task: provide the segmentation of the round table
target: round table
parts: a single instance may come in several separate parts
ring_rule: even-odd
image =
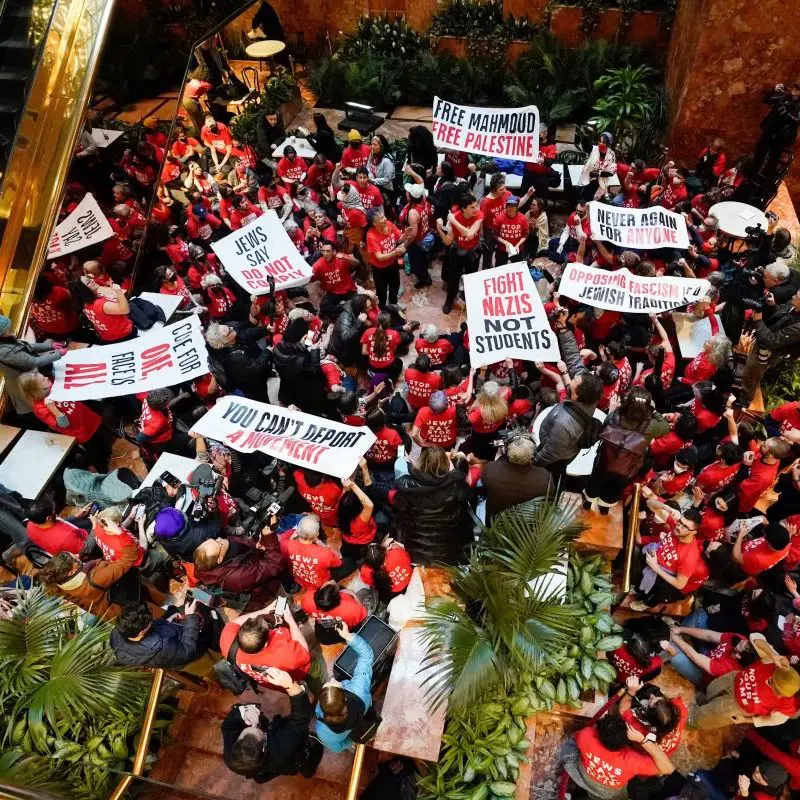
[[[734,237],[743,238],[747,236],[746,229],[760,224],[763,229],[767,229],[768,221],[764,213],[756,207],[741,202],[725,201],[713,205],[709,210],[709,215],[717,219],[720,231]]]
[[[274,56],[282,52],[287,47],[284,42],[277,40],[271,40],[267,39],[254,42],[248,45],[245,49],[248,56],[259,59],[266,59]]]

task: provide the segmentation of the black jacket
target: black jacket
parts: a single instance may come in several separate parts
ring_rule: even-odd
[[[791,305],[787,304],[779,307],[769,318],[767,324],[763,319],[756,322],[754,329],[757,346],[762,349],[773,351],[787,352],[793,354],[800,344],[800,314],[794,311]]]
[[[307,692],[290,697],[291,707],[289,716],[276,715],[270,721],[262,712],[259,727],[267,733],[267,744],[262,763],[255,771],[245,776],[261,783],[265,782],[279,775],[293,775],[301,771],[304,766],[309,728],[313,710]],[[222,724],[223,746],[223,760],[232,769],[230,763],[232,748],[245,726],[239,709],[242,706],[238,704],[233,706]]]
[[[341,159],[342,149],[337,143],[333,132],[327,129],[319,129],[316,133],[308,135],[307,139],[316,150],[321,153],[330,161],[334,164],[338,163]]]
[[[546,469],[530,464],[524,466],[512,464],[505,455],[497,460],[486,464],[483,471],[482,479],[487,499],[487,525],[491,517],[510,507],[540,497],[544,497],[553,492],[555,487],[551,475]]]
[[[179,668],[193,661],[202,655],[199,639],[201,619],[199,613],[187,616],[182,624],[160,620],[155,620],[150,631],[142,641],[132,641],[124,637],[116,630],[111,632],[110,642],[118,661],[122,664],[128,666],[171,668]]]
[[[268,125],[265,115],[259,120],[256,131],[256,149],[259,155],[263,158],[272,159],[272,153],[275,147],[286,138],[286,134],[284,126],[279,117],[277,125],[273,127]]]
[[[320,365],[320,352],[318,348],[308,349],[301,344],[287,343],[282,341],[273,350],[274,366],[280,378],[279,400],[284,405],[294,404],[307,413],[320,414],[326,409],[327,389],[324,375]]]
[[[366,328],[365,324],[358,319],[358,315],[354,313],[352,301],[346,301],[343,306],[342,310],[337,319],[333,330],[328,349],[343,364],[347,366],[354,366],[361,351],[360,338]]]
[[[437,478],[420,472],[412,466],[408,475],[401,475],[396,482],[397,492],[394,499],[395,515],[394,525],[398,540],[403,543],[415,563],[428,564],[436,562],[455,564],[463,560],[465,547],[470,544],[472,527],[467,508],[470,491],[463,474],[457,470],[452,470],[442,477]]]
[[[222,530],[222,524],[220,518],[217,514],[211,514],[205,519],[198,522],[189,520],[183,531],[179,535],[168,538],[156,536],[157,540],[168,554],[185,562],[192,562],[195,548],[208,539],[220,537]]]
[[[237,330],[237,338],[232,346],[212,351],[214,355],[223,366],[226,386],[229,390],[242,389],[246,395],[261,400],[267,400],[266,382],[272,372],[272,352],[268,350],[261,350],[256,343],[265,338],[268,332],[265,327],[240,326],[234,324],[230,326]]]

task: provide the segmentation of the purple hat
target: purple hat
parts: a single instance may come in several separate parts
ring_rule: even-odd
[[[186,518],[184,514],[177,509],[170,507],[161,510],[155,515],[154,528],[155,535],[161,538],[168,539],[173,538],[181,534],[186,524]]]
[[[448,398],[445,392],[441,390],[433,392],[429,400],[429,406],[433,412],[439,414],[444,412],[447,408],[449,404]]]

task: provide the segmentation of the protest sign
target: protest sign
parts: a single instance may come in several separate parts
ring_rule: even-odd
[[[592,200],[589,204],[590,227],[592,238],[610,242],[625,249],[649,249],[668,248],[685,249],[689,247],[689,238],[685,220],[682,215],[660,207],[638,209],[617,207],[597,202]]]
[[[702,352],[705,342],[717,333],[724,332],[719,315],[708,317],[697,318],[690,314],[676,311],[672,316],[675,326],[676,335],[681,357],[689,359],[693,359]]]
[[[200,323],[197,316],[162,327],[153,329],[144,336],[129,341],[70,351],[52,366],[55,379],[49,398],[53,400],[91,400],[145,392],[192,380],[209,372],[208,357]]]
[[[56,227],[51,238],[47,258],[54,259],[73,252],[98,242],[104,241],[113,235],[113,229],[91,193],[87,193],[73,212],[60,223]]]
[[[275,211],[269,210],[240,229],[232,232],[220,241],[212,243],[212,248],[230,275],[252,295],[262,295],[270,292],[267,276],[273,276],[277,290],[304,285],[311,277],[311,267],[299,253],[284,229]]]
[[[576,263],[568,263],[562,274],[559,289],[560,294],[593,307],[623,312],[652,314],[671,310],[696,301],[705,296],[711,286],[707,280],[678,277],[656,277],[648,278],[635,275],[625,268],[613,272]]]
[[[367,427],[355,427],[301,412],[241,397],[228,395],[219,399],[211,410],[196,422],[191,430],[245,453],[259,451],[287,462],[341,478],[349,477],[357,467],[359,460],[375,441],[376,437]]]
[[[103,148],[107,147],[123,135],[123,131],[98,128],[92,128],[90,134],[95,145],[99,148]]]
[[[518,108],[484,108],[458,105],[435,96],[433,106],[433,116],[432,129],[435,145],[440,148],[456,150],[493,157],[533,162],[538,160],[538,145],[539,113],[537,107],[532,105]]]
[[[549,324],[541,299],[525,262],[514,262],[501,267],[464,276],[464,281],[470,344],[470,361],[474,368],[497,362],[509,357],[527,360],[556,362],[561,358],[557,339]]]

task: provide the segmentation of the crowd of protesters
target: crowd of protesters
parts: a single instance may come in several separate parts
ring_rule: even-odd
[[[766,231],[746,242],[730,240],[707,212],[716,202],[733,197],[745,171],[715,139],[692,165],[621,163],[610,133],[600,135],[585,164],[563,231],[556,236],[552,189],[556,149],[542,130],[538,162],[525,165],[518,196],[507,188],[505,173],[457,151],[438,156],[427,127],[411,128],[405,163],[395,163],[387,139],[351,131],[342,146],[322,114],[314,115],[315,130],[301,132],[318,154],[306,160],[289,144],[277,160],[271,151],[287,137],[277,114],[262,117],[255,147],[236,142],[227,123],[203,112],[203,82],[194,79],[195,105],[171,141],[148,119],[141,140],[120,154],[83,136],[62,212],[69,215],[87,191],[94,193],[115,232],[106,241],[44,265],[29,312],[37,344],[15,337],[8,317],[0,317],[0,365],[16,423],[73,435],[79,449],[53,496],[24,505],[11,495],[3,506],[4,561],[90,612],[114,621],[113,648],[123,665],[191,669],[209,650],[253,685],[287,692],[292,714],[269,721],[256,705],[235,705],[222,729],[228,766],[261,782],[279,774],[312,774],[324,748],[346,750],[370,724],[373,652],[357,631],[371,613],[381,616],[408,587],[414,565],[461,564],[476,541],[476,517],[486,521],[514,505],[569,489],[582,493],[586,511],[614,515],[642,484],[635,594],[626,603],[625,645],[610,655],[623,694],[617,708],[581,731],[563,754],[574,797],[618,798],[634,779],[645,796],[773,797],[800,789],[800,616],[800,505],[800,402],[788,402],[761,415],[749,409],[763,375],[800,346],[800,275],[791,268],[791,235],[772,218]],[[176,315],[198,315],[208,345],[210,372],[192,383],[102,402],[49,400],[51,366],[74,342],[101,345],[130,339],[166,322],[158,307],[134,295],[142,289],[181,298]],[[368,429],[377,437],[351,478],[342,480],[254,453],[246,455],[189,430],[219,397],[234,393]],[[527,261],[560,347],[557,364],[509,359],[472,369],[461,277],[512,261]],[[713,333],[693,360],[681,359],[672,315],[625,314],[580,304],[558,294],[562,265],[575,261],[612,271],[623,266],[641,277],[679,276],[707,278],[709,293],[681,312],[710,321]],[[313,270],[309,285],[252,297],[229,277],[210,245],[272,210]],[[692,244],[686,250],[625,250],[592,237],[587,204],[592,200],[630,208],[658,206],[683,214]],[[747,727],[744,743],[711,770],[680,776],[669,760],[686,728]],[[140,481],[129,468],[109,471],[110,445],[120,435],[135,444],[149,469],[163,452],[190,456],[199,462],[186,484],[163,478],[134,496]],[[330,642],[348,643],[358,658],[352,677],[342,683],[319,671],[318,648]],[[443,284],[445,326],[419,325],[408,298],[430,296],[434,282]],[[667,696],[650,682],[666,662],[698,687],[693,703]],[[281,513],[251,526],[251,496],[295,487]],[[599,444],[591,475],[579,480],[567,468],[582,449]],[[243,611],[229,622],[214,607],[220,600]],[[177,602],[170,579],[195,593]],[[534,419],[546,410],[538,439],[531,432]],[[591,422],[597,409],[607,414],[601,427]]]

